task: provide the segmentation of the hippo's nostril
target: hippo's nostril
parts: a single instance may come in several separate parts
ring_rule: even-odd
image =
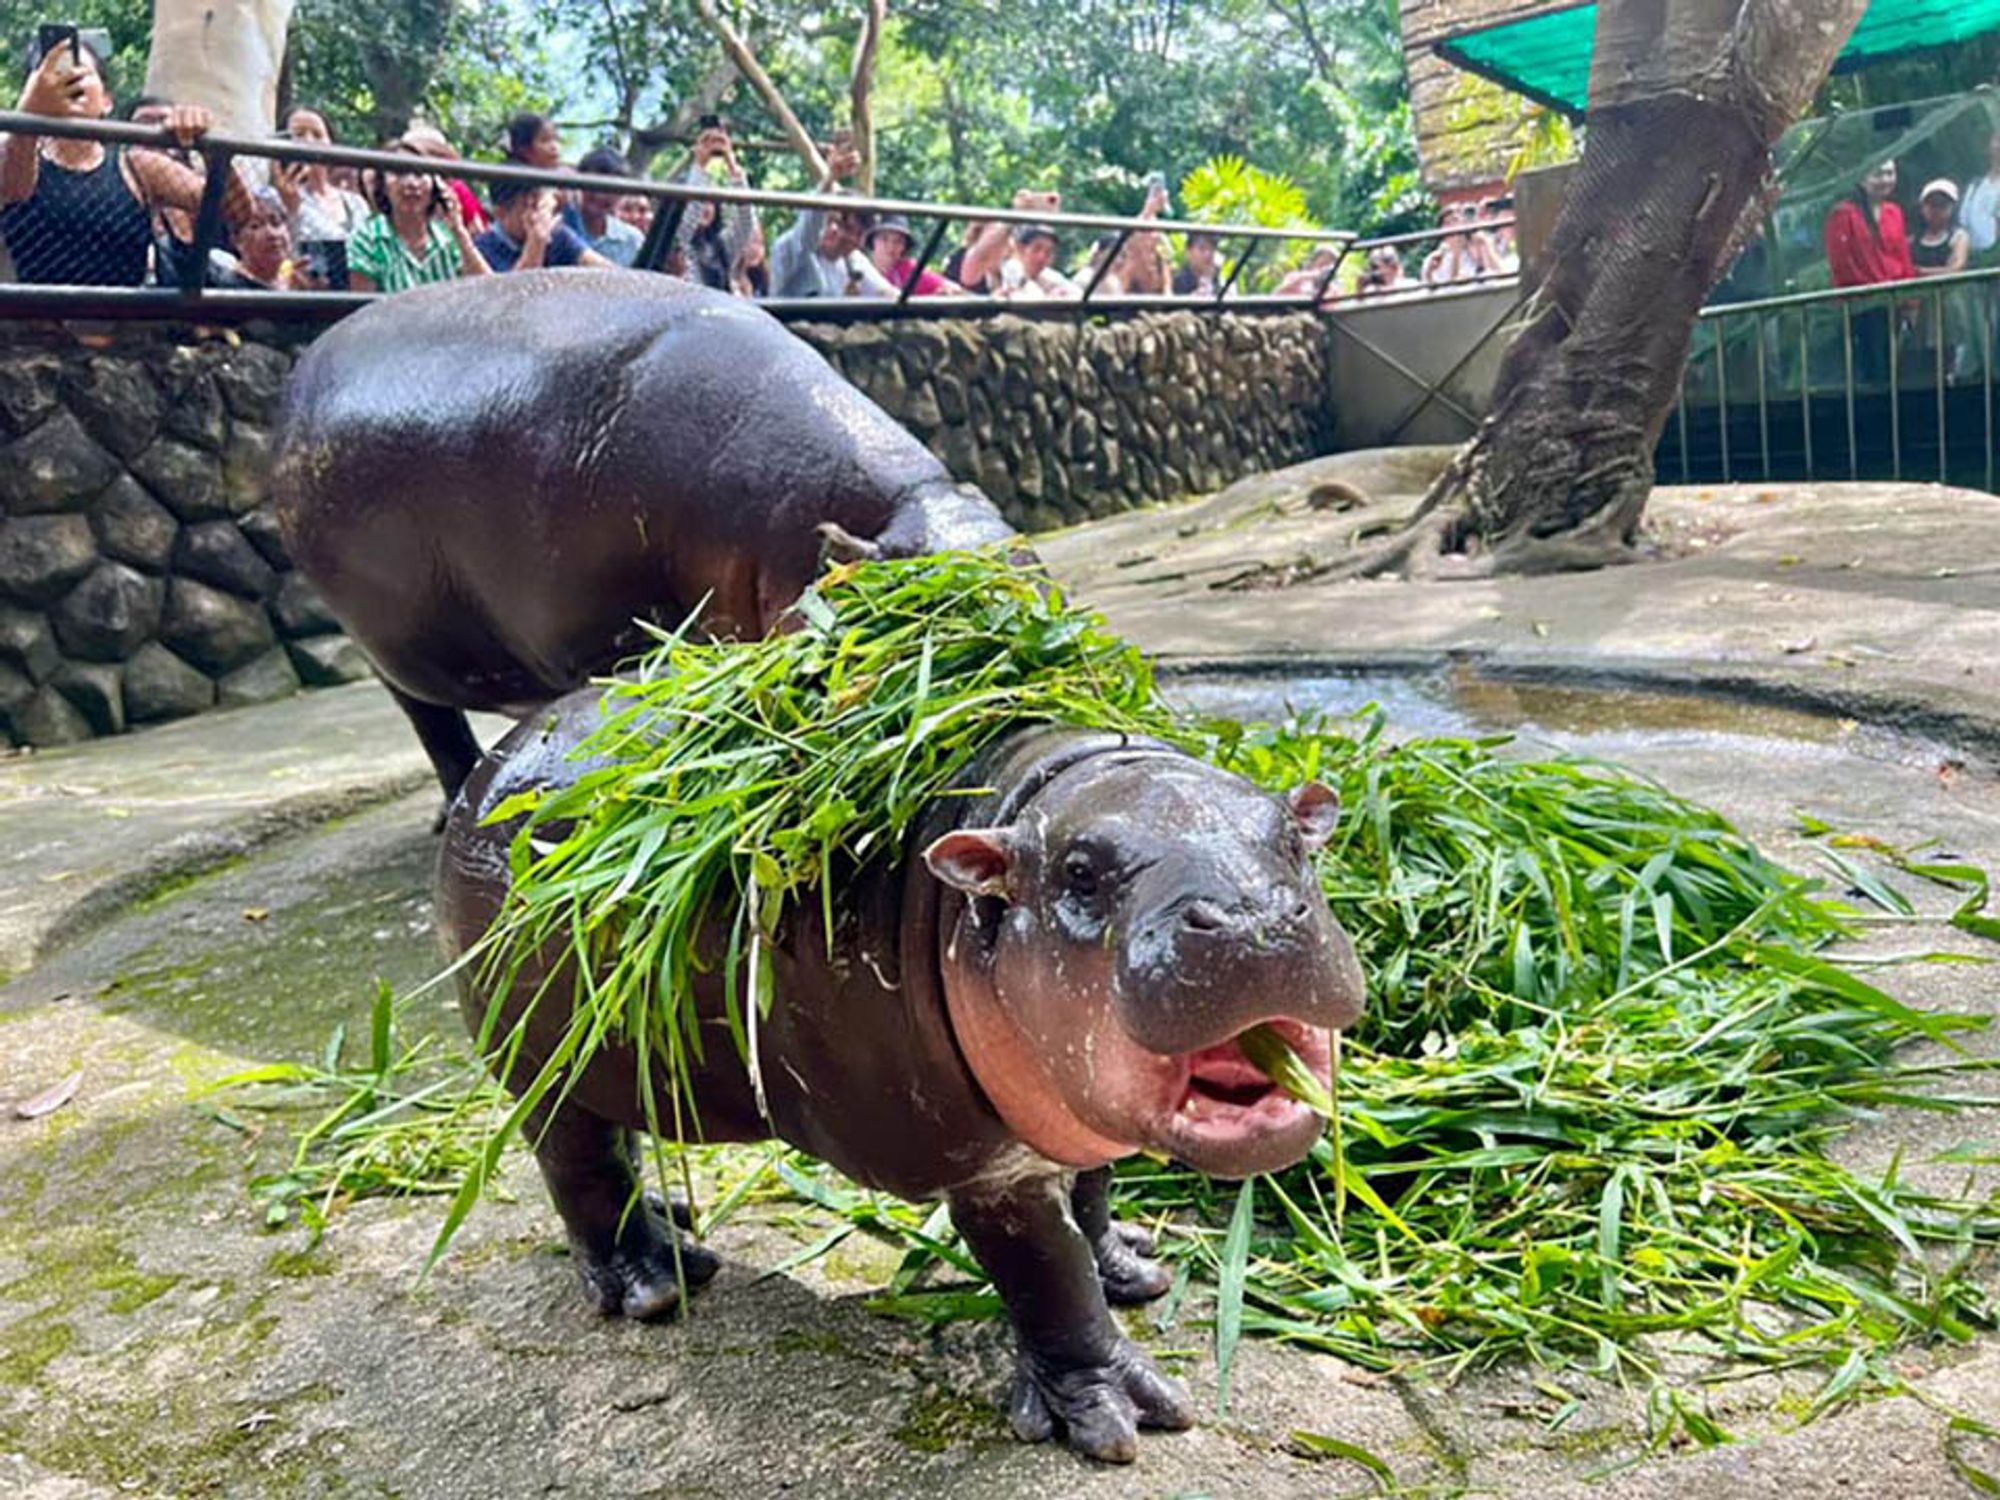
[[[1223,908],[1211,901],[1197,899],[1191,901],[1182,909],[1181,918],[1183,925],[1196,931],[1211,932],[1223,929],[1228,923],[1227,915]]]

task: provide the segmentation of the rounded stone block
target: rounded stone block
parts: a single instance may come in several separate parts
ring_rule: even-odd
[[[88,514],[100,551],[108,557],[152,573],[165,572],[170,562],[179,525],[173,515],[129,475],[120,475],[91,505]]]
[[[141,643],[153,637],[159,628],[166,590],[165,583],[117,562],[102,562],[54,606],[49,619],[66,655],[90,662],[119,662],[129,656]]]
[[[231,515],[240,515],[253,511],[268,498],[271,461],[271,440],[268,433],[256,427],[239,424],[232,433],[224,456],[223,475],[225,501]]]
[[[124,665],[121,672],[123,706],[128,722],[138,724],[181,718],[213,707],[217,690],[210,678],[157,642],[147,642]]]
[[[227,518],[230,511],[220,460],[214,455],[165,437],[155,441],[132,464],[133,471],[152,493],[180,519],[189,522]]]
[[[174,572],[242,597],[260,601],[267,597],[278,582],[276,573],[232,521],[220,520],[191,524],[180,531],[171,561]]]
[[[95,735],[121,734],[126,726],[122,692],[122,673],[118,666],[99,663],[68,662],[55,674],[50,683],[80,713]]]
[[[274,505],[267,501],[239,517],[237,522],[245,537],[272,568],[281,572],[290,570],[292,565],[285,549]]]
[[[0,604],[0,663],[14,668],[36,683],[46,679],[60,663],[60,654],[51,628],[46,618],[39,613]]]
[[[87,718],[52,684],[45,684],[9,715],[12,734],[16,742],[42,748],[77,743],[91,739],[93,732]]]
[[[35,426],[57,409],[60,363],[54,356],[45,354],[19,356],[11,355],[0,361],[0,414],[8,431],[19,434]]]
[[[161,426],[170,434],[205,450],[220,451],[229,430],[222,395],[200,350],[179,349],[170,360],[165,381],[167,398]]]
[[[269,346],[246,342],[228,352],[214,367],[214,379],[230,413],[239,420],[268,426],[275,421],[284,387],[292,362],[286,354]]]
[[[111,451],[129,460],[145,449],[158,432],[162,406],[159,390],[141,362],[107,355],[87,359],[80,369],[72,370],[68,384],[68,402],[91,433]]]
[[[341,629],[340,623],[303,574],[292,572],[283,576],[270,603],[270,610],[282,637],[293,639],[335,633]]]
[[[222,678],[218,684],[218,706],[226,708],[262,703],[289,696],[301,690],[300,678],[286,650],[280,648],[272,650]]]
[[[162,641],[173,651],[212,676],[220,676],[248,663],[275,644],[277,639],[263,607],[183,576],[170,579],[159,634]]]
[[[53,603],[96,565],[96,543],[87,519],[78,515],[41,515],[0,519],[0,596],[36,607]]]
[[[365,653],[346,635],[327,635],[289,642],[286,649],[301,680],[309,687],[328,687],[366,679],[373,674]]]
[[[79,509],[120,473],[117,461],[86,433],[74,415],[63,411],[0,451],[0,506],[17,515]]]

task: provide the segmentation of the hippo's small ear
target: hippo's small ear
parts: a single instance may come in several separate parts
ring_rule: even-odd
[[[878,543],[857,537],[835,522],[823,522],[817,528],[820,544],[820,554],[823,562],[838,565],[864,561],[878,560],[882,555],[882,550]]]
[[[1337,792],[1319,781],[1311,781],[1294,789],[1287,795],[1287,804],[1309,850],[1316,850],[1327,844],[1337,824],[1341,804]]]
[[[944,883],[972,895],[1006,896],[1014,858],[1013,832],[1005,828],[961,829],[938,838],[924,850],[923,857],[929,870]]]

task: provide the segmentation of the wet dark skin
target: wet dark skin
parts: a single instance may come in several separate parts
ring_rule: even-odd
[[[963,778],[984,793],[940,798],[910,837],[900,861],[835,872],[831,946],[817,895],[788,909],[772,942],[777,997],[757,1043],[762,1109],[750,1067],[728,1039],[719,963],[695,982],[705,1046],[691,1082],[698,1115],[686,1132],[709,1142],[783,1138],[861,1182],[917,1201],[939,1197],[1005,1302],[1018,1348],[1009,1420],[1025,1440],[1058,1435],[1092,1459],[1130,1461],[1141,1429],[1190,1426],[1191,1401],[1118,1327],[1107,1304],[1157,1297],[1169,1284],[1144,1235],[1114,1222],[1106,1200],[1109,1162],[1143,1148],[1228,1177],[1296,1162],[1319,1136],[1322,1124],[1249,1066],[1233,1039],[1260,1022],[1279,1028],[1311,1068],[1329,1071],[1331,1033],[1359,1016],[1363,982],[1348,939],[1325,905],[1310,860],[1334,824],[1333,794],[1314,784],[1279,799],[1164,746],[1041,727],[1003,736]],[[632,1143],[645,1122],[630,1048],[599,1053],[539,1129],[536,1155],[594,1306],[633,1317],[663,1317],[680,1303],[676,1256],[689,1286],[709,1279],[716,1261],[638,1193]],[[511,826],[481,827],[484,814],[509,795],[570,782],[590,765],[568,756],[599,719],[597,693],[571,693],[513,731],[478,765],[449,814],[440,865],[437,913],[447,950],[460,953],[486,930],[506,895]],[[568,981],[559,973],[528,1021],[517,1086],[556,1044],[567,1021]],[[555,950],[527,962],[496,1011],[505,1028],[563,959]],[[490,997],[467,978],[460,1002],[475,1033],[487,1020]],[[717,923],[702,945],[718,955],[727,928]]]
[[[463,279],[401,293],[347,318],[315,343],[295,368],[277,441],[272,488],[288,553],[374,663],[420,737],[449,798],[480,755],[463,711],[523,713],[601,673],[645,643],[636,618],[673,629],[696,607],[714,635],[761,636],[814,577],[827,530],[852,552],[899,557],[979,545],[1013,534],[995,509],[776,321],[749,303],[668,277],[627,271],[562,269]]]

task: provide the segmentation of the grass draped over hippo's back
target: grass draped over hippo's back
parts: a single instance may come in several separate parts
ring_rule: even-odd
[[[821,876],[870,860],[898,857],[908,828],[999,734],[1029,723],[1061,723],[1136,735],[1177,732],[1143,657],[1091,615],[1069,608],[1047,581],[989,554],[946,554],[917,561],[834,567],[798,603],[794,627],[750,643],[717,643],[664,632],[630,678],[606,686],[603,719],[575,754],[602,761],[559,790],[523,792],[492,810],[488,822],[523,818],[511,846],[512,888],[475,961],[483,982],[504,993],[536,954],[552,944],[574,956],[576,1006],[568,1027],[488,1146],[487,1166],[540,1102],[605,1046],[627,1039],[637,1048],[637,1088],[655,1140],[694,1138],[687,1066],[702,1045],[690,980],[705,960],[698,949],[716,918],[729,932],[720,962],[732,1036],[758,1078],[757,1023],[773,1002],[769,938],[787,901],[822,902],[829,943],[836,933],[834,881]],[[496,1005],[479,1044],[488,1054],[517,1057],[526,1016],[505,1037],[495,1034]],[[473,1173],[446,1222],[447,1237],[476,1199],[482,1173]],[[657,1097],[655,1071],[670,1079],[669,1097]]]
[[[803,599],[796,631],[741,645],[665,637],[632,679],[607,687],[604,724],[582,751],[602,759],[568,790],[511,802],[492,816],[528,815],[513,847],[515,891],[477,960],[495,980],[544,942],[577,954],[578,1004],[564,1043],[507,1120],[518,1127],[528,1105],[612,1039],[641,1044],[640,1085],[665,1138],[692,1136],[684,1099],[651,1097],[651,1062],[671,1076],[691,1043],[684,1001],[704,916],[724,920],[738,1045],[750,1050],[756,1009],[773,1004],[761,943],[785,901],[832,901],[822,874],[849,862],[900,857],[911,822],[998,733],[1030,721],[1160,735],[1276,791],[1316,776],[1340,790],[1344,815],[1319,872],[1370,980],[1369,1013],[1346,1042],[1335,1121],[1308,1161],[1239,1190],[1148,1159],[1119,1169],[1121,1211],[1159,1225],[1169,1252],[1214,1281],[1224,1367],[1237,1331],[1274,1335],[1380,1369],[1438,1361],[1450,1369],[1505,1355],[1639,1372],[1688,1347],[1759,1366],[1825,1363],[1828,1405],[1859,1387],[1876,1354],[1914,1339],[1962,1339],[1994,1320],[1977,1262],[2000,1232],[2000,1203],[1843,1168],[1827,1148],[1858,1115],[1885,1106],[1954,1109],[1988,1101],[1951,1092],[1951,1074],[1984,1068],[1955,1039],[1982,1021],[1902,1005],[1831,948],[1855,917],[1764,857],[1717,815],[1615,767],[1505,756],[1503,739],[1391,740],[1380,721],[1253,727],[1174,714],[1139,654],[1041,581],[976,554],[838,568]],[[782,1180],[871,1233],[904,1237],[905,1259],[882,1305],[912,1316],[954,1317],[992,1302],[930,1279],[967,1270],[938,1219],[781,1162]],[[1970,887],[1958,915],[1976,931],[1984,878],[1967,866],[1905,862],[1906,871]],[[475,1202],[505,1135],[491,1133],[439,1243]]]

